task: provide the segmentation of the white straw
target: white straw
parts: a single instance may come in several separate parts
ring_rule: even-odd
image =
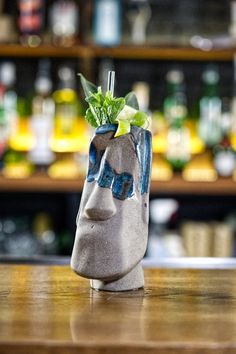
[[[114,93],[115,77],[115,71],[109,71],[108,74],[107,89],[107,91],[110,91],[113,97]]]

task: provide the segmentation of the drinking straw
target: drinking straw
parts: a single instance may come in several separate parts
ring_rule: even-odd
[[[115,71],[108,71],[108,76],[107,87],[107,91],[110,91],[113,97],[114,94],[114,90],[115,78]]]

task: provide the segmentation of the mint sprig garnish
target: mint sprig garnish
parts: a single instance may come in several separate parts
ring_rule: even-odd
[[[138,103],[137,98],[134,92],[131,92],[126,95],[125,98],[121,97],[114,97],[112,92],[108,91],[105,93],[102,92],[101,87],[97,87],[92,83],[86,79],[82,74],[79,74],[81,82],[82,87],[85,95],[85,99],[89,106],[86,111],[85,118],[89,124],[95,128],[105,124],[118,124],[118,128],[115,136],[119,136],[128,133],[130,130],[130,125],[134,125],[146,127],[148,124],[149,119],[145,112],[139,111],[139,107]]]
[[[96,93],[98,89],[96,88],[98,87],[86,79],[85,78],[81,73],[77,75],[81,76],[80,77],[81,84],[85,94],[85,97],[87,97],[92,93]]]
[[[88,110],[86,111],[86,119],[91,122],[94,127],[97,127],[104,124],[111,124],[115,123],[116,118],[125,105],[125,98],[114,98],[110,92],[103,94],[99,86],[97,93],[91,93],[85,100],[88,102],[89,106]],[[90,118],[92,113],[94,119]],[[87,117],[88,113],[89,117]]]
[[[125,97],[126,105],[127,105],[137,110],[137,111],[139,110],[139,106],[137,98],[134,92],[129,92]]]

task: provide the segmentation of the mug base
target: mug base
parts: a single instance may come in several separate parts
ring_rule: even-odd
[[[123,277],[113,281],[104,281],[95,279],[91,279],[90,281],[90,285],[92,289],[99,291],[121,292],[123,291],[138,290],[144,287],[144,279],[143,270],[141,264],[142,263],[138,263],[135,268],[134,268],[128,273]]]

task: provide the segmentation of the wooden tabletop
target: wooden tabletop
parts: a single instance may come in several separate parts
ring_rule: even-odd
[[[88,281],[77,276],[66,266],[56,266],[0,265],[0,354],[68,354],[72,353],[89,354],[155,353],[160,354],[229,354],[236,353],[236,270],[156,269],[145,269],[146,286],[144,291],[138,291],[119,293],[97,292],[90,289]]]

